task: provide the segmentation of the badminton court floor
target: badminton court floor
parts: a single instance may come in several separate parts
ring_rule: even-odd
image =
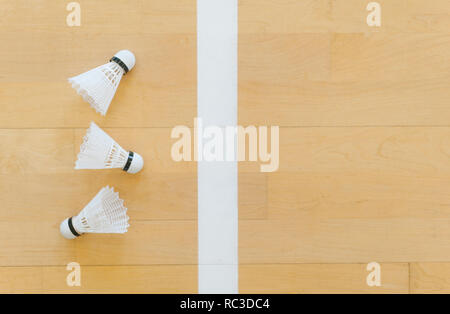
[[[239,211],[238,229],[239,293],[401,293],[450,292],[450,30],[450,2],[442,0],[377,0],[382,9],[382,27],[369,27],[366,22],[368,0],[297,1],[281,0],[239,0],[238,5],[238,125],[280,126],[280,166],[277,172],[261,173],[257,163],[240,162],[238,175]],[[0,130],[0,293],[108,293],[198,293],[198,183],[196,162],[174,162],[171,157],[171,129],[178,125],[192,126],[197,113],[197,3],[193,0],[114,0],[80,1],[82,26],[67,27],[67,1],[35,0],[3,0],[0,9]],[[116,188],[128,207],[131,227],[126,235],[88,235],[70,242],[59,235],[59,222],[81,210],[100,189],[107,184]],[[137,65],[124,79],[106,117],[101,117],[72,90],[66,79],[103,63],[119,49],[131,49],[137,56]],[[133,177],[118,170],[74,171],[74,163],[83,135],[92,120],[119,142],[141,154],[146,162],[143,172]],[[66,266],[72,261],[81,264],[82,286],[68,287]],[[381,265],[381,287],[368,287],[366,265],[374,261]]]

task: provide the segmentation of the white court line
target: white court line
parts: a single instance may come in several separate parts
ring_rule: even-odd
[[[238,293],[238,185],[237,162],[210,162],[198,161],[198,273],[199,293]],[[204,128],[212,125],[224,127],[237,125],[237,43],[238,29],[237,24],[238,0],[197,0],[197,35],[198,99],[198,117],[202,119]]]

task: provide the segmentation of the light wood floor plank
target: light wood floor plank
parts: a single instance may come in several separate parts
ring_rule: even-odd
[[[56,174],[71,173],[75,162],[73,155],[75,150],[74,145],[74,131],[69,129],[63,130],[47,130],[43,129],[33,130],[10,130],[0,129],[0,174],[11,176],[21,174]]]
[[[70,28],[66,24],[66,3],[57,4],[53,1],[41,0],[31,5],[23,0],[4,3],[1,13],[2,24],[0,37],[10,47],[0,52],[0,58],[7,60],[0,76],[0,104],[2,108],[0,116],[0,127],[13,128],[85,127],[87,121],[94,119],[109,126],[132,127],[172,127],[178,124],[192,125],[196,110],[196,2],[191,0],[179,0],[169,4],[158,0],[144,1],[114,1],[114,5],[107,1],[80,1],[82,12],[82,26]],[[106,118],[101,117],[70,88],[67,78],[77,75],[107,62],[120,49],[130,49],[136,54],[137,65],[122,81]],[[124,14],[129,17],[124,20]]]
[[[334,0],[332,3],[332,18],[333,22],[332,31],[341,33],[370,32],[411,33],[449,33],[450,19],[449,15],[450,11],[447,0],[438,0],[426,2],[419,0],[399,0],[395,1],[383,0],[376,1],[381,7],[382,20],[381,27],[371,28],[366,24],[366,18],[369,13],[366,8],[369,2],[362,0]]]
[[[298,264],[282,265],[278,264],[258,265],[243,265],[239,267],[240,279],[240,293],[302,293],[362,293],[366,294],[397,293],[408,293],[409,286],[408,269],[408,264],[402,263],[397,264],[381,264],[381,287],[369,287],[365,281],[369,273],[366,269],[366,264]]]
[[[446,54],[450,47],[450,33],[446,34],[441,33],[435,34],[406,34],[374,33],[369,35],[363,34],[334,34],[331,45],[332,53],[331,69],[333,81],[348,81],[369,82],[390,81],[395,82],[413,80],[432,80],[438,78],[448,80],[447,72],[450,65]]]
[[[449,173],[447,148],[448,128],[283,128],[281,132],[280,157],[280,172],[267,175],[268,221],[254,222],[240,222],[240,257],[242,263],[312,263],[335,262],[345,263],[377,261],[382,262],[449,261],[450,255],[446,254],[450,236],[447,227],[450,221],[450,201],[448,197]],[[241,165],[242,171],[256,171],[255,165]]]
[[[331,275],[324,271],[330,279],[326,280],[314,266],[309,268],[301,263],[346,263],[342,267],[351,267],[352,263],[385,262],[403,263],[401,269],[393,269],[392,274],[402,279],[404,283],[398,291],[408,292],[408,262],[448,262],[450,257],[446,252],[449,244],[450,201],[446,188],[449,184],[448,131],[450,112],[446,103],[448,92],[449,7],[447,2],[399,1],[380,0],[382,11],[382,28],[370,28],[366,22],[368,0],[305,1],[243,0],[239,8],[239,125],[280,125],[280,167],[277,173],[264,174],[267,184],[266,195],[261,191],[253,191],[267,200],[267,220],[240,222],[240,240],[241,284],[247,292],[260,291],[308,291],[362,292],[365,281],[338,288],[338,274]],[[259,173],[259,163],[240,163],[239,174]],[[293,274],[301,268],[308,279],[305,284]],[[332,265],[330,273],[337,270]]]
[[[1,207],[0,292],[196,292],[197,231],[196,230],[196,163],[174,163],[170,156],[170,130],[175,125],[192,125],[196,110],[196,2],[192,0],[179,0],[169,3],[157,0],[143,1],[80,1],[82,26],[70,28],[66,24],[66,3],[43,0],[32,2],[19,0],[2,3],[0,37],[3,42],[9,42],[8,49],[0,52],[0,59],[7,60],[0,75],[0,196]],[[129,209],[131,227],[127,235],[86,235],[75,241],[67,241],[59,235],[59,221],[80,211],[103,185],[116,186]],[[127,149],[133,149],[145,157],[144,172],[131,177],[118,170],[94,171],[74,171],[73,166],[85,131],[91,120],[103,127],[120,127],[106,130]],[[96,114],[67,83],[67,78],[82,73],[106,62],[119,49],[131,49],[137,57],[137,66],[123,79],[106,118]],[[66,289],[64,265],[73,261],[86,266],[86,285],[80,289]]]
[[[323,44],[311,42],[303,46],[301,38],[309,35],[290,34],[280,36],[270,35],[241,35],[239,74],[240,79],[239,110],[239,123],[244,125],[317,126],[419,126],[441,125],[448,126],[450,112],[444,100],[448,98],[448,79],[446,74],[449,66],[446,53],[450,47],[450,39],[448,35],[435,34],[425,35],[410,34],[404,35],[374,34],[367,36],[357,34],[347,35],[335,35],[331,44],[331,51],[316,52]],[[294,49],[281,49],[278,47],[302,45],[301,54]],[[306,64],[321,64],[313,68],[301,65]],[[327,64],[330,69],[330,76],[326,77]],[[319,38],[329,35],[319,34],[312,38]],[[330,57],[325,60],[324,56],[329,52]],[[299,64],[295,68],[290,64]],[[275,36],[277,40],[270,39]]]
[[[378,219],[368,218],[318,218],[313,215],[304,215],[302,219],[295,218],[263,221],[241,221],[239,227],[239,251],[240,263],[367,263],[373,261],[381,263],[400,262],[435,262],[450,261],[450,254],[446,248],[450,245],[450,218],[434,218],[424,219],[403,217]]]
[[[449,158],[450,152],[450,127],[356,127],[346,128],[334,127],[288,128],[280,128],[279,145],[279,169],[276,173],[292,173],[343,174],[363,173],[438,178],[446,178],[450,173]],[[260,171],[259,162],[239,162],[239,171],[243,173],[255,173]]]
[[[330,54],[331,50],[332,38],[331,34],[311,34],[264,34],[248,35],[244,34],[239,37],[239,76],[240,84],[258,83],[267,82],[270,77],[271,82],[277,86],[283,86],[287,84],[293,84],[303,80],[324,81],[330,79],[331,56]]]
[[[113,174],[122,173],[120,169],[108,170],[84,170],[74,171],[74,166],[90,121],[86,121],[84,128],[78,129],[0,129],[0,174],[59,174],[90,173],[109,173]],[[149,176],[158,173],[196,174],[196,162],[174,162],[171,156],[171,147],[176,140],[170,138],[172,128],[104,128],[102,124],[98,124],[125,149],[135,151],[143,156],[145,164],[141,173],[133,177]]]
[[[106,129],[108,133],[125,147],[130,148],[144,156],[145,166],[142,172],[136,175],[127,174],[119,169],[105,170],[73,170],[80,145],[86,130],[54,129],[37,129],[11,130],[0,130],[0,184],[3,188],[0,192],[0,197],[4,206],[0,210],[0,217],[8,219],[20,219],[24,217],[45,217],[49,219],[63,215],[73,215],[83,208],[102,187],[108,185],[115,187],[119,192],[134,219],[177,219],[196,219],[197,188],[196,177],[196,164],[187,162],[174,162],[170,156],[170,129]]]
[[[267,219],[268,211],[268,201],[267,197],[268,193],[268,186],[267,175],[260,173],[244,173],[240,172],[238,178],[238,198],[239,218],[240,220],[253,219]]]
[[[365,9],[370,1],[362,0],[325,0],[303,1],[277,0],[241,0],[239,4],[239,27],[240,33],[274,33],[278,34],[299,33],[325,33],[329,32],[342,33],[371,33],[375,32],[396,33],[412,33],[416,32],[431,33],[448,33],[450,23],[448,2],[444,0],[438,0],[426,2],[419,0],[381,0],[375,1],[381,5],[382,19],[382,27],[369,27],[366,22],[366,18],[370,12]]]
[[[90,69],[85,66],[75,71],[68,71],[62,76],[53,78],[48,82],[34,81],[26,82],[27,78],[15,78],[11,80],[21,80],[21,83],[9,82],[0,84],[1,105],[3,110],[0,116],[0,128],[53,128],[72,127],[85,128],[86,124],[93,120],[104,126],[115,127],[172,127],[178,125],[193,126],[193,118],[196,114],[195,91],[195,85],[187,86],[173,81],[179,79],[178,73],[187,69],[173,69],[172,73],[166,74],[171,77],[161,79],[161,74],[151,82],[147,79],[138,80],[135,73],[141,71],[146,74],[145,69],[138,70],[138,66],[124,78],[120,85],[106,117],[97,114],[70,86],[66,81],[68,77],[79,74]],[[195,81],[195,76],[187,78],[190,82]],[[102,60],[98,60],[95,66],[101,65]],[[173,50],[181,51],[180,47]],[[167,66],[164,71],[170,71]],[[160,86],[166,83],[166,87]],[[116,53],[111,51],[107,54]],[[47,66],[42,62],[43,67]]]
[[[273,219],[297,219],[301,220],[307,217],[317,219],[373,219],[374,223],[380,219],[450,219],[450,198],[447,187],[450,183],[450,178],[419,177],[369,173],[362,174],[354,173],[343,174],[339,173],[322,174],[305,172],[295,174],[282,174],[270,176],[268,180],[268,216]]]
[[[410,285],[412,293],[421,294],[437,294],[435,293],[450,294],[450,263],[411,263],[411,280]]]
[[[282,128],[280,132],[280,173],[301,173],[305,172],[327,174],[351,173],[366,174],[375,174],[437,178],[447,178],[450,173],[450,128],[446,127],[383,127],[371,128],[359,127],[357,128]]]
[[[19,175],[12,177],[8,175],[0,175],[0,184],[3,188],[0,192],[0,197],[3,205],[0,211],[0,218],[5,219],[20,219],[33,217],[37,219],[59,219],[66,215],[75,215],[84,208],[102,187],[109,185],[119,192],[121,198],[125,200],[125,205],[129,210],[130,217],[137,220],[195,220],[197,216],[196,204],[197,200],[197,184],[195,176],[188,174],[155,174],[151,176],[131,177],[124,173],[109,174],[98,172],[89,173],[85,172],[68,175]],[[258,207],[253,211],[250,204],[248,217],[258,216]],[[249,199],[256,199],[256,196]]]
[[[450,201],[446,187],[450,184],[449,150],[450,116],[448,80],[450,37],[450,7],[447,0],[378,0],[382,8],[382,28],[369,28],[366,23],[366,0],[304,1],[276,0],[239,0],[239,125],[281,125],[280,168],[278,173],[259,174],[259,164],[239,164],[239,218],[240,292],[255,293],[407,293],[445,292],[449,290]],[[2,2],[0,39],[9,46],[0,52],[0,60],[4,60],[0,80],[0,292],[52,292],[63,293],[126,292],[197,292],[197,184],[195,163],[174,163],[170,156],[170,129],[176,125],[192,126],[196,110],[196,1],[120,0],[79,1],[82,7],[82,28],[66,27],[66,2],[17,0]],[[128,235],[86,235],[75,241],[63,240],[58,231],[61,220],[80,211],[103,185],[114,185],[125,199],[132,221]],[[131,49],[137,56],[137,66],[123,80],[106,118],[99,116],[71,89],[66,79],[104,63],[119,49]],[[127,149],[132,149],[145,156],[145,170],[135,177],[118,171],[76,171],[72,168],[88,122],[95,121]],[[82,288],[67,288],[65,265],[70,262],[82,263],[84,276]],[[367,288],[365,264],[374,261],[382,263],[382,288]]]
[[[305,1],[275,0],[241,0],[239,3],[239,34],[254,33],[274,33],[278,34],[287,33],[298,33],[305,32],[309,33],[328,32],[332,24],[330,20],[331,8],[329,0]]]
[[[191,174],[178,174],[174,173],[162,174],[151,174],[147,176],[133,177],[123,173],[113,173],[108,172],[86,172],[69,175],[17,175],[12,177],[8,175],[0,175],[0,199],[3,205],[0,211],[0,218],[5,219],[19,219],[27,217],[46,217],[51,218],[56,216],[60,218],[64,215],[75,215],[92,199],[101,188],[108,185],[115,188],[119,192],[129,211],[130,216],[137,220],[197,220],[197,177]],[[241,184],[240,188],[241,194],[239,199],[240,209],[240,219],[263,219],[267,216],[266,181],[260,180],[258,175],[245,174],[240,177]]]
[[[0,235],[0,266],[57,266],[66,265],[71,262],[77,262],[83,265],[133,265],[188,264],[195,265],[197,261],[197,226],[195,221],[136,221],[131,219],[128,233],[123,235],[95,234],[84,235],[80,238],[72,241],[64,239],[59,233],[59,225],[62,218],[55,215],[51,220],[26,219],[0,222],[0,228],[4,231]]]
[[[312,215],[318,218],[419,218],[450,218],[450,200],[446,186],[450,185],[449,176],[450,172],[448,151],[450,147],[448,140],[450,133],[450,128],[282,128],[280,136],[280,172],[268,174],[268,197],[268,207],[269,217],[287,219]],[[256,164],[245,163],[239,168],[242,172],[259,171]]]
[[[59,293],[63,294],[78,293],[152,293],[160,294],[165,293],[196,293],[197,289],[197,267],[192,265],[186,266],[183,265],[169,266],[86,266],[81,265],[81,287],[69,287],[66,283],[66,279],[70,271],[66,270],[66,266],[46,267],[0,267],[0,293]]]
[[[242,82],[241,86],[239,114],[240,124],[244,126],[253,125],[270,125],[303,127],[308,126],[348,126],[449,126],[450,109],[447,105],[446,99],[449,94],[446,81],[441,79],[433,80],[416,80],[397,82],[339,82],[320,82],[302,81],[281,86],[268,82],[262,83]],[[278,110],[272,110],[275,105]]]
[[[81,29],[73,28],[68,28],[74,32],[110,34],[115,34],[119,36],[126,34],[153,34],[196,33],[196,0],[178,0],[170,2],[155,0],[114,0],[113,5],[107,0],[99,0],[95,2],[87,0],[78,0],[82,10],[82,25]],[[34,30],[38,32],[53,31],[67,32],[66,17],[69,13],[66,9],[67,3],[56,3],[50,0],[40,0],[31,5],[27,0],[18,0],[14,1],[4,1],[2,6],[3,10],[2,22],[14,30],[23,31],[25,26],[29,31]],[[129,18],[124,18],[125,14]]]
[[[174,162],[170,154],[173,141],[170,137],[171,129],[106,128],[105,130],[125,148],[138,152],[144,157],[145,166],[142,172],[136,175],[127,174],[119,169],[105,170],[77,170],[73,169],[86,129],[0,129],[0,185],[5,187],[0,190],[0,197],[4,205],[0,211],[0,217],[11,219],[22,217],[38,217],[43,216],[51,218],[58,214],[72,215],[83,208],[102,187],[108,185],[115,187],[125,201],[133,218],[139,220],[158,219],[195,220],[197,216],[197,183],[195,162]],[[242,193],[240,198],[241,210],[241,219],[259,219],[266,216],[267,202],[265,197],[260,198],[260,194],[266,195],[266,183],[265,176],[249,173],[241,176]]]

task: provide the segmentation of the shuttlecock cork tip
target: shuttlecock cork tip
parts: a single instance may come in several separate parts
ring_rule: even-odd
[[[70,240],[78,237],[79,236],[75,235],[76,231],[74,229],[72,232],[71,227],[71,218],[66,218],[60,225],[60,232],[63,237]],[[73,229],[73,226],[72,227]]]
[[[129,158],[123,170],[129,173],[134,174],[135,174],[141,171],[144,165],[144,161],[142,157],[138,154],[133,152],[129,152]]]
[[[136,63],[136,59],[134,54],[131,51],[127,50],[122,50],[120,51],[114,55],[114,57],[120,60],[125,65],[129,72],[130,71],[134,68],[134,67]]]

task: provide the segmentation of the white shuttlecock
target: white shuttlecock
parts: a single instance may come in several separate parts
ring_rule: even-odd
[[[132,152],[127,152],[106,133],[93,122],[92,121],[90,127],[87,131],[76,162],[75,169],[101,169],[120,168],[129,173],[135,174],[143,168],[144,163],[143,159],[139,154]]]
[[[108,63],[80,75],[70,78],[69,81],[74,89],[99,113],[104,116],[106,113],[115,94],[123,75],[132,69],[135,65],[136,60],[134,54],[127,50],[121,50]]]
[[[118,197],[120,195],[108,186],[100,190],[100,191],[81,212],[80,214],[74,217],[68,218],[63,221],[60,226],[60,231],[63,237],[70,239],[74,239],[85,233],[126,233],[129,226],[128,222],[129,218],[127,215],[127,208],[124,207],[124,201]]]

